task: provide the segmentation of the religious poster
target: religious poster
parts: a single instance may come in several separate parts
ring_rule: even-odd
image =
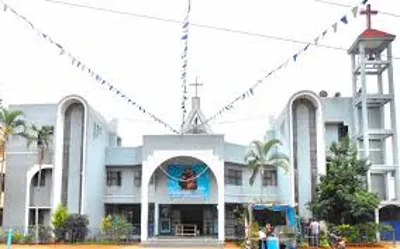
[[[191,166],[175,165],[168,165],[168,173],[169,177],[168,182],[168,186],[169,196],[172,198],[185,198],[183,197],[192,198],[208,198],[210,185],[209,180],[209,176],[208,167],[203,164],[201,164]]]

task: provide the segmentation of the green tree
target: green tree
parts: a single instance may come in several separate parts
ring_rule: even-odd
[[[53,138],[54,132],[54,126],[42,126],[42,127],[32,124],[29,130],[26,131],[23,135],[27,140],[27,146],[29,147],[33,144],[35,144],[37,149],[38,157],[38,164],[39,168],[38,175],[38,183],[37,188],[39,192],[39,189],[42,175],[41,165],[42,167],[45,157],[45,156],[49,149],[49,145],[51,144]],[[39,242],[39,208],[36,204],[35,216],[36,238],[38,244]]]
[[[278,146],[282,144],[278,139],[273,139],[266,142],[259,141],[255,140],[251,142],[251,149],[246,155],[245,159],[248,164],[249,168],[252,170],[252,174],[249,180],[249,184],[252,186],[254,183],[255,179],[260,171],[261,170],[266,167],[270,167],[281,168],[287,171],[288,169],[289,158],[284,154],[277,151]]]
[[[350,225],[362,223],[373,220],[374,214],[374,210],[378,207],[380,200],[377,195],[368,191],[365,187],[365,179],[370,166],[367,159],[357,159],[357,150],[354,144],[350,141],[349,137],[345,137],[338,143],[332,143],[330,149],[332,156],[327,158],[327,170],[326,175],[320,176],[320,181],[316,190],[316,198],[308,205],[316,218],[323,220],[335,225],[342,224],[350,224]]]
[[[0,165],[0,193],[4,192],[3,187],[4,183],[4,169],[6,158],[6,152],[5,154],[7,144],[10,138],[23,136],[25,134],[26,126],[25,122],[23,119],[23,112],[18,110],[13,111],[7,109],[3,107],[0,107]]]

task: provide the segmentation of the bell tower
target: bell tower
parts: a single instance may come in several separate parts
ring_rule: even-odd
[[[372,11],[368,3],[366,10],[360,12],[367,16],[367,29],[360,34],[348,51],[351,56],[351,62],[353,106],[353,138],[357,145],[358,149],[358,153],[361,158],[368,158],[371,164],[372,164],[367,176],[367,182],[369,191],[376,193],[382,198],[383,203],[400,202],[400,179],[398,155],[397,127],[394,84],[393,79],[392,48],[392,43],[395,39],[395,35],[371,28],[371,14],[377,14],[377,11]]]

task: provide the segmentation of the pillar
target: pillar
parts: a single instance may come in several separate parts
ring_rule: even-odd
[[[224,242],[225,238],[225,213],[224,186],[224,174],[223,171],[221,175],[221,173],[215,178],[219,179],[217,184],[218,186],[218,207],[217,205],[218,211],[218,241],[222,243]],[[219,167],[223,170],[224,168],[222,163],[222,167]]]
[[[379,224],[380,220],[379,222],[379,209],[375,209],[375,220],[376,224]],[[380,234],[379,229],[376,234],[376,238],[379,243],[380,240]]]
[[[359,49],[360,51],[360,71],[362,88],[361,101],[362,124],[363,144],[364,153],[364,157],[369,159],[370,154],[369,147],[370,149],[369,142],[369,132],[368,115],[367,100],[367,87],[365,65],[366,67],[365,59],[366,61],[365,54],[365,48],[363,43],[360,43]],[[367,181],[368,191],[371,191],[371,174],[370,169],[367,173]]]
[[[147,176],[148,175],[143,172],[143,178],[142,185],[141,190],[142,188],[141,195],[141,227],[140,232],[141,232],[140,236],[141,242],[147,241],[148,239],[148,211],[149,207],[148,202],[148,183],[149,181]]]
[[[156,201],[154,204],[155,205],[154,212],[155,212],[154,215],[154,235],[157,236],[159,235],[159,205]]]
[[[395,195],[397,200],[400,200],[400,169],[398,155],[399,150],[398,145],[397,123],[396,112],[395,97],[393,97],[390,104],[391,126],[393,133],[392,142],[393,160],[393,164],[398,166],[395,172]],[[392,51],[392,47],[390,43],[389,42],[387,49],[387,56],[389,63],[387,71],[388,73],[389,93],[391,94],[395,94],[394,82],[393,75],[393,68]]]

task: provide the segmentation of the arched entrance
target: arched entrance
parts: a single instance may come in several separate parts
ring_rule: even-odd
[[[398,241],[400,240],[400,206],[394,205],[388,205],[381,208],[380,207],[379,214],[379,220],[381,224],[391,225],[392,226],[394,230],[395,240]],[[382,234],[381,235],[381,239],[384,240],[390,240],[390,242],[393,238],[393,234],[391,233],[384,233]]]
[[[192,151],[184,152],[177,155],[170,151],[162,153],[161,151],[154,151],[147,160],[143,160],[142,170],[141,221],[141,242],[148,241],[149,237],[160,236],[166,236],[165,237],[185,235],[194,237],[203,236],[216,237],[220,241],[224,241],[224,197],[223,186],[224,175],[223,172],[223,164],[218,168],[219,160],[212,152],[207,155],[207,151],[199,153]]]
[[[150,179],[148,195],[149,195],[149,213],[148,217],[149,229],[149,237],[158,236],[197,236],[202,236],[213,237],[217,235],[218,219],[217,205],[218,203],[217,181],[215,176],[208,166],[199,159],[185,156],[180,156],[169,159],[161,164],[153,173]]]
[[[52,204],[51,201],[52,200],[51,195],[53,187],[52,185],[53,165],[45,164],[41,166],[41,177],[40,182],[38,181],[39,169],[39,165],[33,165],[28,171],[26,175],[26,179],[25,214],[25,233],[29,232],[27,227],[35,225],[36,219],[36,215],[38,215],[38,221],[40,225],[44,225],[46,226],[50,225]]]

